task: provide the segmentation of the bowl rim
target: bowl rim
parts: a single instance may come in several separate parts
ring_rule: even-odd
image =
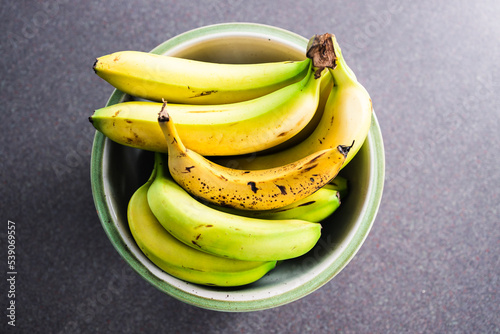
[[[102,227],[116,250],[127,263],[148,282],[163,292],[186,303],[203,308],[218,311],[243,312],[263,310],[283,305],[299,299],[318,289],[328,282],[335,276],[351,261],[366,239],[374,223],[381,202],[384,185],[385,171],[385,156],[382,136],[380,128],[375,112],[373,112],[372,122],[364,145],[370,145],[370,159],[373,163],[370,173],[367,198],[372,199],[364,204],[361,220],[347,247],[335,261],[312,280],[286,292],[263,299],[243,301],[227,301],[212,299],[187,292],[164,281],[153,274],[131,251],[125,242],[124,238],[116,228],[114,224],[116,214],[110,205],[105,185],[105,178],[103,166],[106,138],[103,134],[96,130],[91,154],[91,186],[94,202]],[[294,43],[307,45],[307,41],[304,37],[277,27],[262,24],[238,22],[210,25],[190,30],[171,38],[154,48],[149,52],[161,54],[184,43],[196,43],[197,39],[209,36],[230,33],[248,34],[253,36],[272,34],[273,39],[282,39],[290,43],[291,39]],[[126,94],[115,89],[109,98],[106,105],[111,105],[122,101]]]

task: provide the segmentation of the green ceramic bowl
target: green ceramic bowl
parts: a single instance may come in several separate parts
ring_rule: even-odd
[[[323,222],[322,237],[316,246],[306,255],[296,259],[285,261],[257,282],[239,288],[223,288],[202,286],[185,282],[163,272],[145,257],[135,243],[128,228],[126,213],[128,201],[135,190],[146,181],[151,171],[153,159],[152,153],[122,146],[107,139],[101,133],[96,132],[93,145],[91,165],[91,180],[94,199],[102,225],[111,242],[118,252],[139,275],[166,294],[189,304],[203,308],[221,311],[250,311],[268,309],[289,303],[307,295],[327,283],[345,267],[363,244],[374,222],[382,196],[385,164],[383,142],[377,119],[375,115],[366,141],[356,156],[341,173],[350,180],[350,193],[341,206],[329,219]],[[274,61],[290,59],[303,59],[308,39],[285,30],[265,25],[242,23],[230,23],[203,27],[182,34],[168,40],[151,51],[152,53],[172,55],[200,60],[236,63]],[[108,105],[128,100],[129,96],[119,91],[114,91],[109,100]]]

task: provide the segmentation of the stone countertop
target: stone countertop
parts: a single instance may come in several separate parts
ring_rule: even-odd
[[[264,333],[419,333],[490,333],[500,330],[500,259],[500,130],[500,42],[500,1],[455,1],[450,6],[438,1],[275,1],[86,1],[75,4],[64,0],[49,1],[9,1],[1,6],[1,114],[1,240],[4,277],[1,284],[2,328],[13,329],[8,325],[7,236],[9,221],[16,223],[16,329],[24,333],[151,333],[155,332]],[[170,37],[197,27],[222,22],[255,22],[281,27],[306,37],[325,32],[335,33],[356,75],[370,93],[384,138],[386,157],[386,179],[383,199],[371,233],[352,262],[328,284],[298,301],[270,310],[248,313],[222,313],[196,308],[165,295],[137,275],[118,254],[101,228],[92,197],[90,183],[90,152],[95,131],[86,118],[106,102],[113,89],[93,73],[91,66],[96,56],[127,49],[148,51]]]

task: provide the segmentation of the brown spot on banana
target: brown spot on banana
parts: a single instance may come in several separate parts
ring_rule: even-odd
[[[318,165],[319,164],[315,164],[311,166],[309,166],[303,169],[303,172],[307,172],[317,167]]]
[[[327,153],[325,152],[323,152],[323,153],[316,156],[307,163],[310,164],[316,161],[317,160],[325,154]]]
[[[282,195],[286,195],[287,194],[286,187],[281,185],[276,185],[280,190],[280,191]]]
[[[251,188],[252,192],[257,193],[258,188],[256,187],[256,183],[252,181],[248,182],[247,185],[249,185]]]
[[[215,93],[219,92],[216,90],[211,90],[209,91],[204,91],[193,96],[191,97],[193,98],[205,96]]]
[[[144,145],[144,140],[138,135],[134,132],[132,128],[129,128],[130,132],[129,136],[124,136],[123,138],[125,143],[130,146],[135,147],[139,147],[143,145]]]

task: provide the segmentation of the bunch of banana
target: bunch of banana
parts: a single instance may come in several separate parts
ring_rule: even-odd
[[[179,134],[185,144],[203,155],[230,155],[252,153],[271,148],[290,139],[303,129],[311,120],[315,114],[319,104],[322,81],[328,83],[330,76],[326,70],[318,79],[313,73],[315,69],[309,66],[305,76],[301,80],[270,93],[247,101],[227,104],[209,105],[175,104],[169,102],[169,114],[175,117]],[[157,122],[157,116],[162,104],[149,101],[132,101],[117,104],[96,110],[90,119],[95,128],[117,143],[150,151],[167,152],[167,146]]]
[[[187,194],[170,176],[167,165],[167,157],[161,153],[156,153],[154,167],[149,180],[135,191],[129,202],[127,215],[131,234],[144,255],[165,272],[175,277],[192,283],[215,286],[238,286],[248,284],[258,280],[276,266],[278,260],[296,257],[306,252],[315,245],[320,235],[321,226],[319,222],[334,212],[340,204],[340,196],[345,196],[347,191],[347,180],[339,176],[334,181],[307,198],[280,210],[258,211],[247,211],[231,210],[213,205],[208,206]],[[282,247],[286,243],[289,247]]]
[[[134,193],[129,202],[127,215],[131,234],[142,252],[156,265],[170,275],[192,283],[217,286],[237,286],[251,283],[259,279],[276,266],[276,261],[240,261],[211,255],[186,245],[175,238],[160,224],[150,208],[147,197],[149,189],[155,178],[155,167],[149,180]]]
[[[370,96],[366,90],[357,80],[356,76],[346,63],[336,39],[331,38],[337,59],[336,68],[327,68],[333,77],[334,85],[329,95],[321,118],[314,130],[307,138],[289,148],[271,154],[247,157],[247,156],[216,159],[217,163],[240,169],[265,169],[275,167],[292,162],[305,157],[317,151],[335,147],[341,143],[345,145],[349,143],[353,144],[345,161],[344,166],[356,155],[366,138],[371,124],[372,114],[372,102]]]
[[[180,241],[201,251],[228,258],[249,261],[267,261],[291,259],[306,253],[315,245],[321,234],[321,224],[296,219],[278,220],[272,220],[252,218],[226,213],[209,207],[197,200],[184,190],[169,174],[168,157],[160,153],[156,153],[156,177],[148,192],[148,202],[151,210],[163,227]]]
[[[96,110],[90,119],[94,127],[116,143],[156,152],[153,172],[149,180],[134,193],[129,202],[128,215],[130,230],[140,249],[157,266],[173,276],[197,284],[224,286],[237,286],[255,282],[275,267],[277,262],[303,256],[315,246],[321,235],[321,223],[335,212],[348,192],[348,180],[337,174],[351,160],[365,140],[371,121],[372,106],[369,95],[346,64],[335,37],[329,33],[311,38],[303,61],[287,61],[263,64],[217,64],[131,51],[120,52],[98,58],[94,65],[94,71],[113,86],[132,96],[132,101],[120,103]]]

